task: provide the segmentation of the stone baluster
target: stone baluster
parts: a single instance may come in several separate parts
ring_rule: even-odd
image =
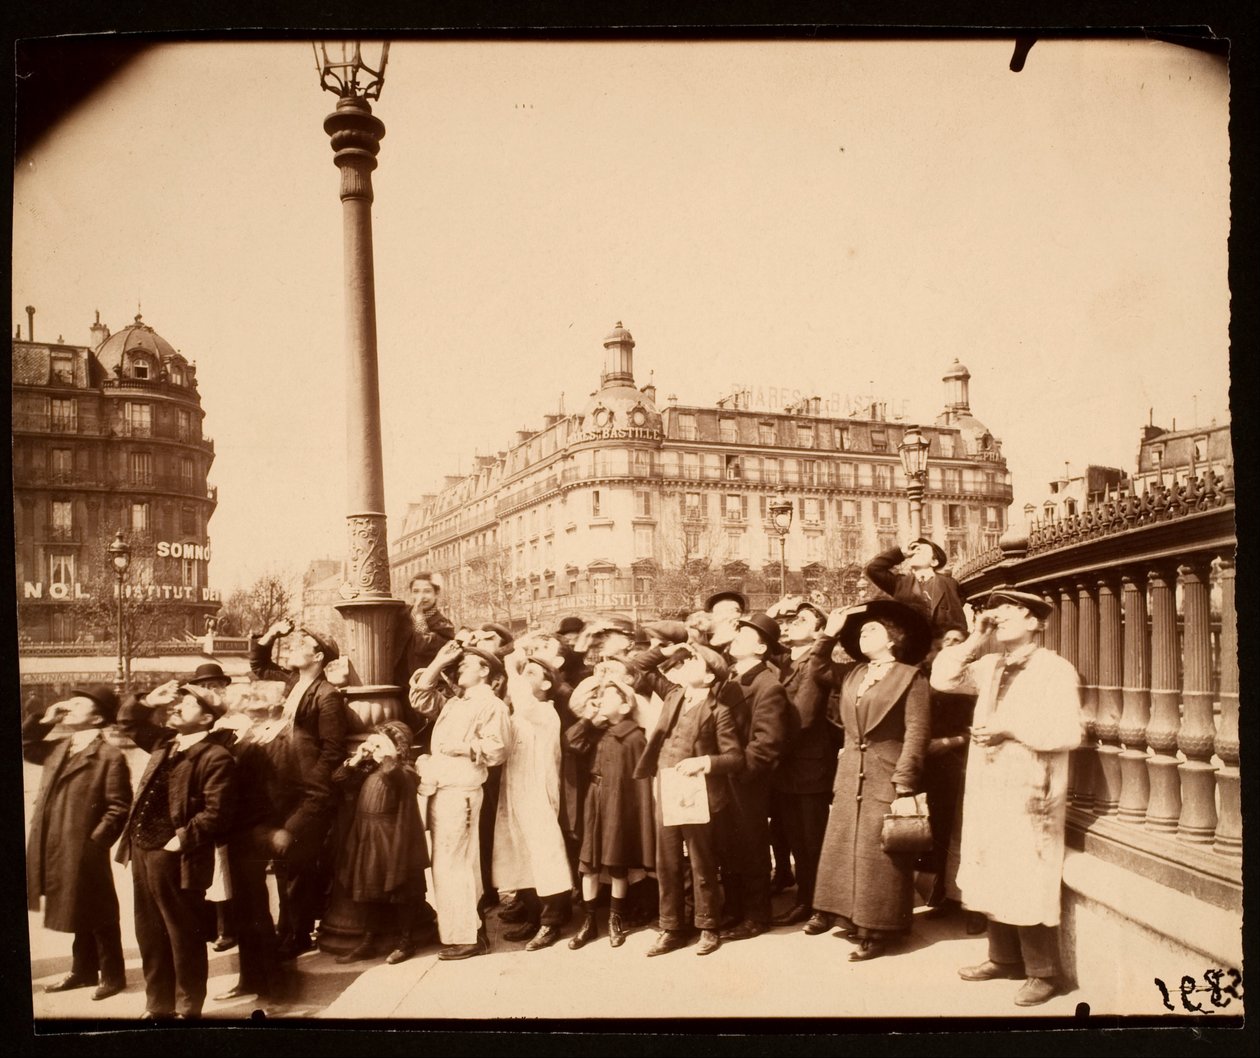
[[[1061,623],[1057,593],[1049,589],[1039,592],[1051,605],[1053,609],[1043,625],[1042,634],[1042,645],[1048,649],[1060,653],[1060,627]]]
[[[1093,743],[1092,718],[1083,709],[1082,714],[1084,733],[1082,746],[1070,754],[1069,791],[1073,803],[1086,810],[1092,810],[1093,789],[1092,784]],[[1072,664],[1079,671],[1079,604],[1074,585],[1064,585],[1058,589],[1059,641],[1058,653]]]
[[[1125,570],[1123,574],[1123,625],[1124,643],[1123,676],[1123,708],[1118,731],[1124,748],[1119,757],[1121,792],[1118,814],[1123,822],[1140,824],[1145,820],[1150,789],[1147,767],[1147,727],[1150,717],[1151,649],[1147,625],[1146,577],[1143,571]]]
[[[1216,752],[1223,764],[1216,775],[1220,814],[1216,830],[1215,851],[1225,855],[1239,858],[1242,853],[1242,818],[1240,796],[1239,746],[1238,716],[1239,710],[1239,686],[1237,660],[1237,631],[1235,601],[1235,575],[1233,558],[1222,558],[1219,564],[1219,581],[1221,592],[1220,675],[1220,722],[1216,737]]]
[[[1081,807],[1097,812],[1100,808],[1101,783],[1098,769],[1096,720],[1098,699],[1099,647],[1098,602],[1089,584],[1084,581],[1075,583],[1076,595],[1077,655],[1076,664],[1081,684],[1081,695],[1083,738],[1078,754],[1079,800]]]
[[[1177,774],[1177,737],[1179,725],[1178,650],[1175,591],[1176,578],[1175,569],[1159,566],[1151,569],[1149,578],[1152,633],[1151,652],[1151,717],[1147,726],[1146,739],[1154,754],[1147,759],[1150,792],[1145,823],[1151,829],[1164,832],[1176,832],[1181,810],[1180,786]]]
[[[1122,689],[1124,645],[1121,603],[1116,575],[1106,574],[1097,579],[1097,595],[1099,622],[1099,638],[1098,683],[1095,731],[1102,743],[1096,751],[1098,767],[1095,789],[1095,812],[1112,816],[1118,812],[1121,790],[1120,753],[1120,722],[1123,706]]]
[[[1215,799],[1215,766],[1211,763],[1216,735],[1213,714],[1209,569],[1206,560],[1196,560],[1179,567],[1183,596],[1183,716],[1176,744],[1187,759],[1179,765],[1182,805],[1178,829],[1178,838],[1196,844],[1211,844],[1214,840],[1217,818]]]

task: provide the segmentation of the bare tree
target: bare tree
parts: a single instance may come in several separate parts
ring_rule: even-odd
[[[272,569],[263,573],[249,586],[237,589],[230,594],[220,610],[217,632],[226,635],[245,635],[253,631],[261,633],[275,621],[293,613],[298,602],[294,589],[295,575],[290,571]]]
[[[464,609],[453,616],[464,625],[497,620],[510,626],[520,609],[521,593],[514,581],[510,548],[498,546],[487,546],[466,556],[461,585],[461,604]]]
[[[701,607],[705,598],[725,585],[724,570],[730,551],[722,526],[702,517],[685,517],[663,520],[662,532],[658,540],[657,568],[653,577],[654,608],[661,614],[683,614]]]

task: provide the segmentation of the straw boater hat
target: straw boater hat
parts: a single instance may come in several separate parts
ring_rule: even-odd
[[[902,656],[897,659],[909,665],[918,664],[928,653],[932,644],[932,630],[927,618],[916,609],[890,599],[869,600],[847,615],[839,633],[839,640],[846,653],[856,659],[866,659],[859,647],[859,639],[862,625],[872,620],[887,621],[896,625],[905,632],[905,639],[899,652]]]

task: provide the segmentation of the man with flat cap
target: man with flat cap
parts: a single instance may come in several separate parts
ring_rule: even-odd
[[[135,928],[147,993],[144,1019],[198,1018],[205,1000],[208,974],[207,941],[213,919],[205,896],[213,878],[216,845],[226,840],[236,797],[235,762],[225,746],[207,737],[213,725],[226,712],[220,698],[199,686],[184,685],[172,703],[164,730],[142,732],[138,743],[152,746],[146,769],[138,785],[116,860],[130,865],[133,878]]]
[[[704,611],[710,615],[710,627],[708,631],[708,645],[720,651],[726,648],[736,634],[737,623],[748,611],[748,604],[744,595],[734,590],[722,590],[712,595],[705,601]]]
[[[905,548],[896,547],[880,553],[866,565],[865,574],[870,581],[897,601],[913,607],[923,613],[931,622],[934,640],[939,641],[946,631],[952,628],[967,633],[967,624],[957,580],[940,571],[947,563],[947,555],[941,547],[928,538],[918,538]],[[906,571],[898,574],[893,571],[899,564]]]
[[[271,837],[277,857],[274,868],[280,893],[279,952],[281,959],[293,958],[312,947],[311,933],[322,912],[331,864],[324,848],[336,814],[331,775],[347,757],[348,710],[340,690],[324,677],[325,667],[341,655],[334,639],[306,628],[295,629],[291,621],[283,619],[274,623],[262,636],[250,638],[250,671],[256,680],[283,681],[286,695],[282,713],[256,741],[265,746],[279,740],[278,753],[289,797],[284,827]],[[287,665],[277,665],[272,659],[272,644],[283,636],[288,644]]]
[[[723,941],[747,939],[758,935],[770,927],[771,874],[769,817],[771,780],[787,746],[794,739],[799,722],[780,681],[776,660],[780,652],[780,629],[775,620],[760,612],[738,620],[727,650],[732,660],[729,682],[721,695],[724,701],[742,698],[742,708],[732,710],[744,749],[745,767],[731,779],[732,809],[727,818],[728,829],[723,842],[722,862],[729,926],[720,934]]]
[[[977,693],[965,783],[958,884],[965,907],[988,916],[989,959],[958,971],[964,980],[1025,979],[1014,1000],[1019,1006],[1039,1005],[1060,991],[1058,946],[1069,752],[1079,745],[1082,732],[1078,673],[1067,660],[1037,644],[1036,634],[1053,606],[1039,595],[1015,589],[998,589],[989,596],[974,632],[963,643],[941,649],[933,663],[931,682],[939,691]],[[981,655],[990,632],[1002,651]]]
[[[104,1000],[126,988],[118,902],[108,852],[123,832],[132,800],[128,766],[121,752],[103,738],[102,729],[115,721],[119,701],[107,687],[72,691],[70,697],[28,717],[22,728],[24,758],[43,765],[40,789],[31,822],[27,851],[27,888],[29,909],[37,912],[44,897],[44,928],[73,934],[71,970],[44,990],[50,993],[95,986],[93,1000]],[[45,740],[56,727],[69,736],[56,741]]]
[[[453,640],[443,644],[429,666],[413,675],[409,690],[411,706],[432,725],[429,754],[422,755],[416,765],[421,781],[421,793],[428,793],[427,822],[432,844],[433,895],[443,947],[438,958],[445,960],[463,960],[489,951],[479,905],[482,892],[481,831],[481,806],[489,769],[504,763],[511,735],[508,709],[491,688],[491,681],[506,676],[502,660],[494,653],[475,646],[462,647]],[[441,689],[441,670],[458,659],[458,696],[449,696]]]

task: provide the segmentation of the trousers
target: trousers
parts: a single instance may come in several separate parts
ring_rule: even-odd
[[[659,891],[659,919],[662,930],[682,930],[692,925],[685,919],[687,862],[690,861],[690,876],[694,907],[694,925],[700,929],[713,930],[719,928],[722,909],[722,891],[719,881],[716,830],[721,813],[716,813],[708,824],[664,827],[659,799],[656,804],[657,868]]]
[[[830,793],[789,793],[774,790],[772,803],[777,805],[786,826],[790,845],[795,861],[795,873],[797,888],[795,903],[808,908],[812,906],[818,867],[829,813]]]
[[[125,973],[120,924],[116,921],[108,925],[89,930],[76,931],[73,936],[72,947],[72,974],[84,980],[95,981],[99,976],[100,984],[125,986]]]
[[[240,987],[273,998],[282,990],[284,980],[277,952],[277,936],[271,913],[266,871],[272,856],[269,837],[260,828],[232,835],[227,844],[237,931]]]
[[[1045,925],[1017,926],[989,919],[988,928],[989,960],[995,963],[1010,965],[1022,963],[1028,978],[1053,978],[1058,974],[1059,952],[1058,927]]]
[[[181,856],[178,852],[144,849],[133,843],[131,863],[133,879],[135,931],[141,955],[146,994],[146,1009],[156,1014],[178,1013],[186,1017],[199,1017],[206,995],[208,968],[205,893],[201,891],[183,889],[180,885]]]
[[[480,837],[480,824],[483,789],[439,788],[428,800],[428,823],[432,844],[433,900],[437,914],[440,940],[447,945],[476,944],[481,924],[478,903],[482,894],[482,871]]]

